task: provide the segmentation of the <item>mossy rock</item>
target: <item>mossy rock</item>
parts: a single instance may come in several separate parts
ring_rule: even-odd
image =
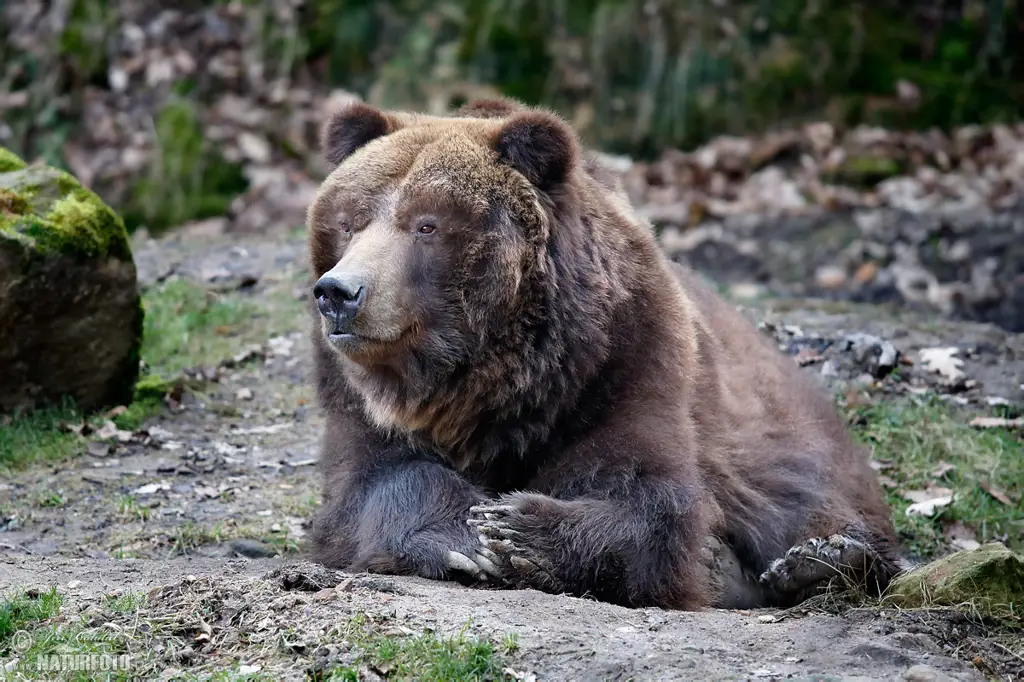
[[[0,173],[5,173],[9,171],[19,170],[25,168],[27,164],[20,158],[12,152],[5,148],[0,147]]]
[[[1009,619],[1022,624],[1024,617],[1024,559],[996,541],[971,550],[963,550],[939,559],[899,576],[891,585],[887,599],[903,608],[946,606],[954,607],[963,606],[991,617]]]
[[[27,165],[7,150],[0,147],[0,386],[0,413],[70,398],[84,411],[130,402],[138,375],[143,315],[128,235],[122,218],[68,172],[42,165]]]

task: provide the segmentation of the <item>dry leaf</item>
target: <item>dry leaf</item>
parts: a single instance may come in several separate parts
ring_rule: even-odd
[[[149,495],[154,494],[159,491],[163,491],[170,490],[170,484],[166,482],[160,481],[162,482],[146,484],[133,491],[132,495]]]
[[[58,426],[59,430],[63,432],[76,434],[77,435],[83,435],[88,426],[86,422],[82,422],[71,424],[61,420]]]
[[[922,502],[939,497],[949,496],[953,494],[953,490],[939,486],[929,486],[923,490],[907,490],[902,493],[902,496],[909,501],[916,503]]]
[[[932,517],[938,511],[952,503],[954,495],[952,490],[940,487],[930,487],[925,490],[909,490],[902,493],[903,497],[913,503],[905,510],[908,516],[918,515]]]
[[[936,468],[931,474],[933,478],[943,478],[947,474],[955,470],[955,466],[946,462],[940,462]]]
[[[945,536],[952,546],[958,549],[963,550],[977,549],[982,544],[977,540],[975,531],[958,521],[951,524],[945,529]]]
[[[988,494],[1001,503],[1007,506],[1014,506],[1014,501],[1004,492],[986,483],[979,483],[980,487]]]
[[[921,349],[918,353],[919,359],[926,369],[938,373],[951,383],[963,379],[965,375],[961,368],[963,364],[963,360],[954,356],[961,351],[956,347],[945,347],[943,348],[929,348]]]
[[[888,476],[884,475],[879,475],[878,479],[881,486],[887,489],[895,489],[899,486],[898,482]]]
[[[885,459],[871,459],[870,464],[871,468],[876,471],[880,471],[889,469],[893,468],[894,464],[893,460]]]
[[[127,411],[127,407],[123,405],[118,405],[110,410],[106,413],[106,417],[112,419],[123,414]]]
[[[977,417],[969,421],[969,425],[980,428],[1024,428],[1024,417],[1019,417],[1014,419],[1010,419],[998,417]]]
[[[108,419],[102,425],[95,433],[95,438],[99,440],[108,440],[117,437],[119,429],[117,427],[114,422]]]

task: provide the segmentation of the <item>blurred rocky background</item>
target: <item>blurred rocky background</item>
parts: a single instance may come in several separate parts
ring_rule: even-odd
[[[145,0],[7,0],[0,5],[0,143],[22,156],[68,169],[124,216],[128,229],[159,233],[191,222],[206,231],[268,232],[298,227],[324,168],[316,153],[317,132],[325,110],[353,96],[383,106],[446,112],[472,96],[501,93],[559,110],[622,171],[629,193],[658,228],[667,248],[741,295],[809,295],[898,304],[1024,331],[1024,220],[1020,209],[1024,175],[1024,61],[1024,4],[1018,0],[932,0],[855,2],[786,0],[494,0],[255,0],[214,2]]]

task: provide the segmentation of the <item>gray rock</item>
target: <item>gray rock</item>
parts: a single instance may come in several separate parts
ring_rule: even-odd
[[[850,352],[854,360],[862,370],[875,378],[881,378],[890,373],[897,365],[899,358],[899,352],[892,343],[869,334],[861,333],[853,333],[845,336],[842,341],[845,350]]]
[[[238,538],[230,541],[229,545],[232,551],[237,554],[249,558],[266,558],[276,556],[278,553],[276,549],[256,540],[242,538]]]

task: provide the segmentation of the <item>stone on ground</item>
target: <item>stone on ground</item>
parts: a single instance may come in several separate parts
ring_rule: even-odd
[[[1011,617],[1019,620],[1024,614],[1024,559],[1000,543],[992,542],[975,549],[959,551],[915,569],[899,577],[891,586],[890,597],[893,602],[904,608],[967,605],[985,615],[997,617]]]
[[[71,399],[84,412],[131,401],[138,374],[143,315],[128,235],[121,217],[68,173],[46,165],[28,165],[6,149],[0,148],[0,387],[0,413]]]

